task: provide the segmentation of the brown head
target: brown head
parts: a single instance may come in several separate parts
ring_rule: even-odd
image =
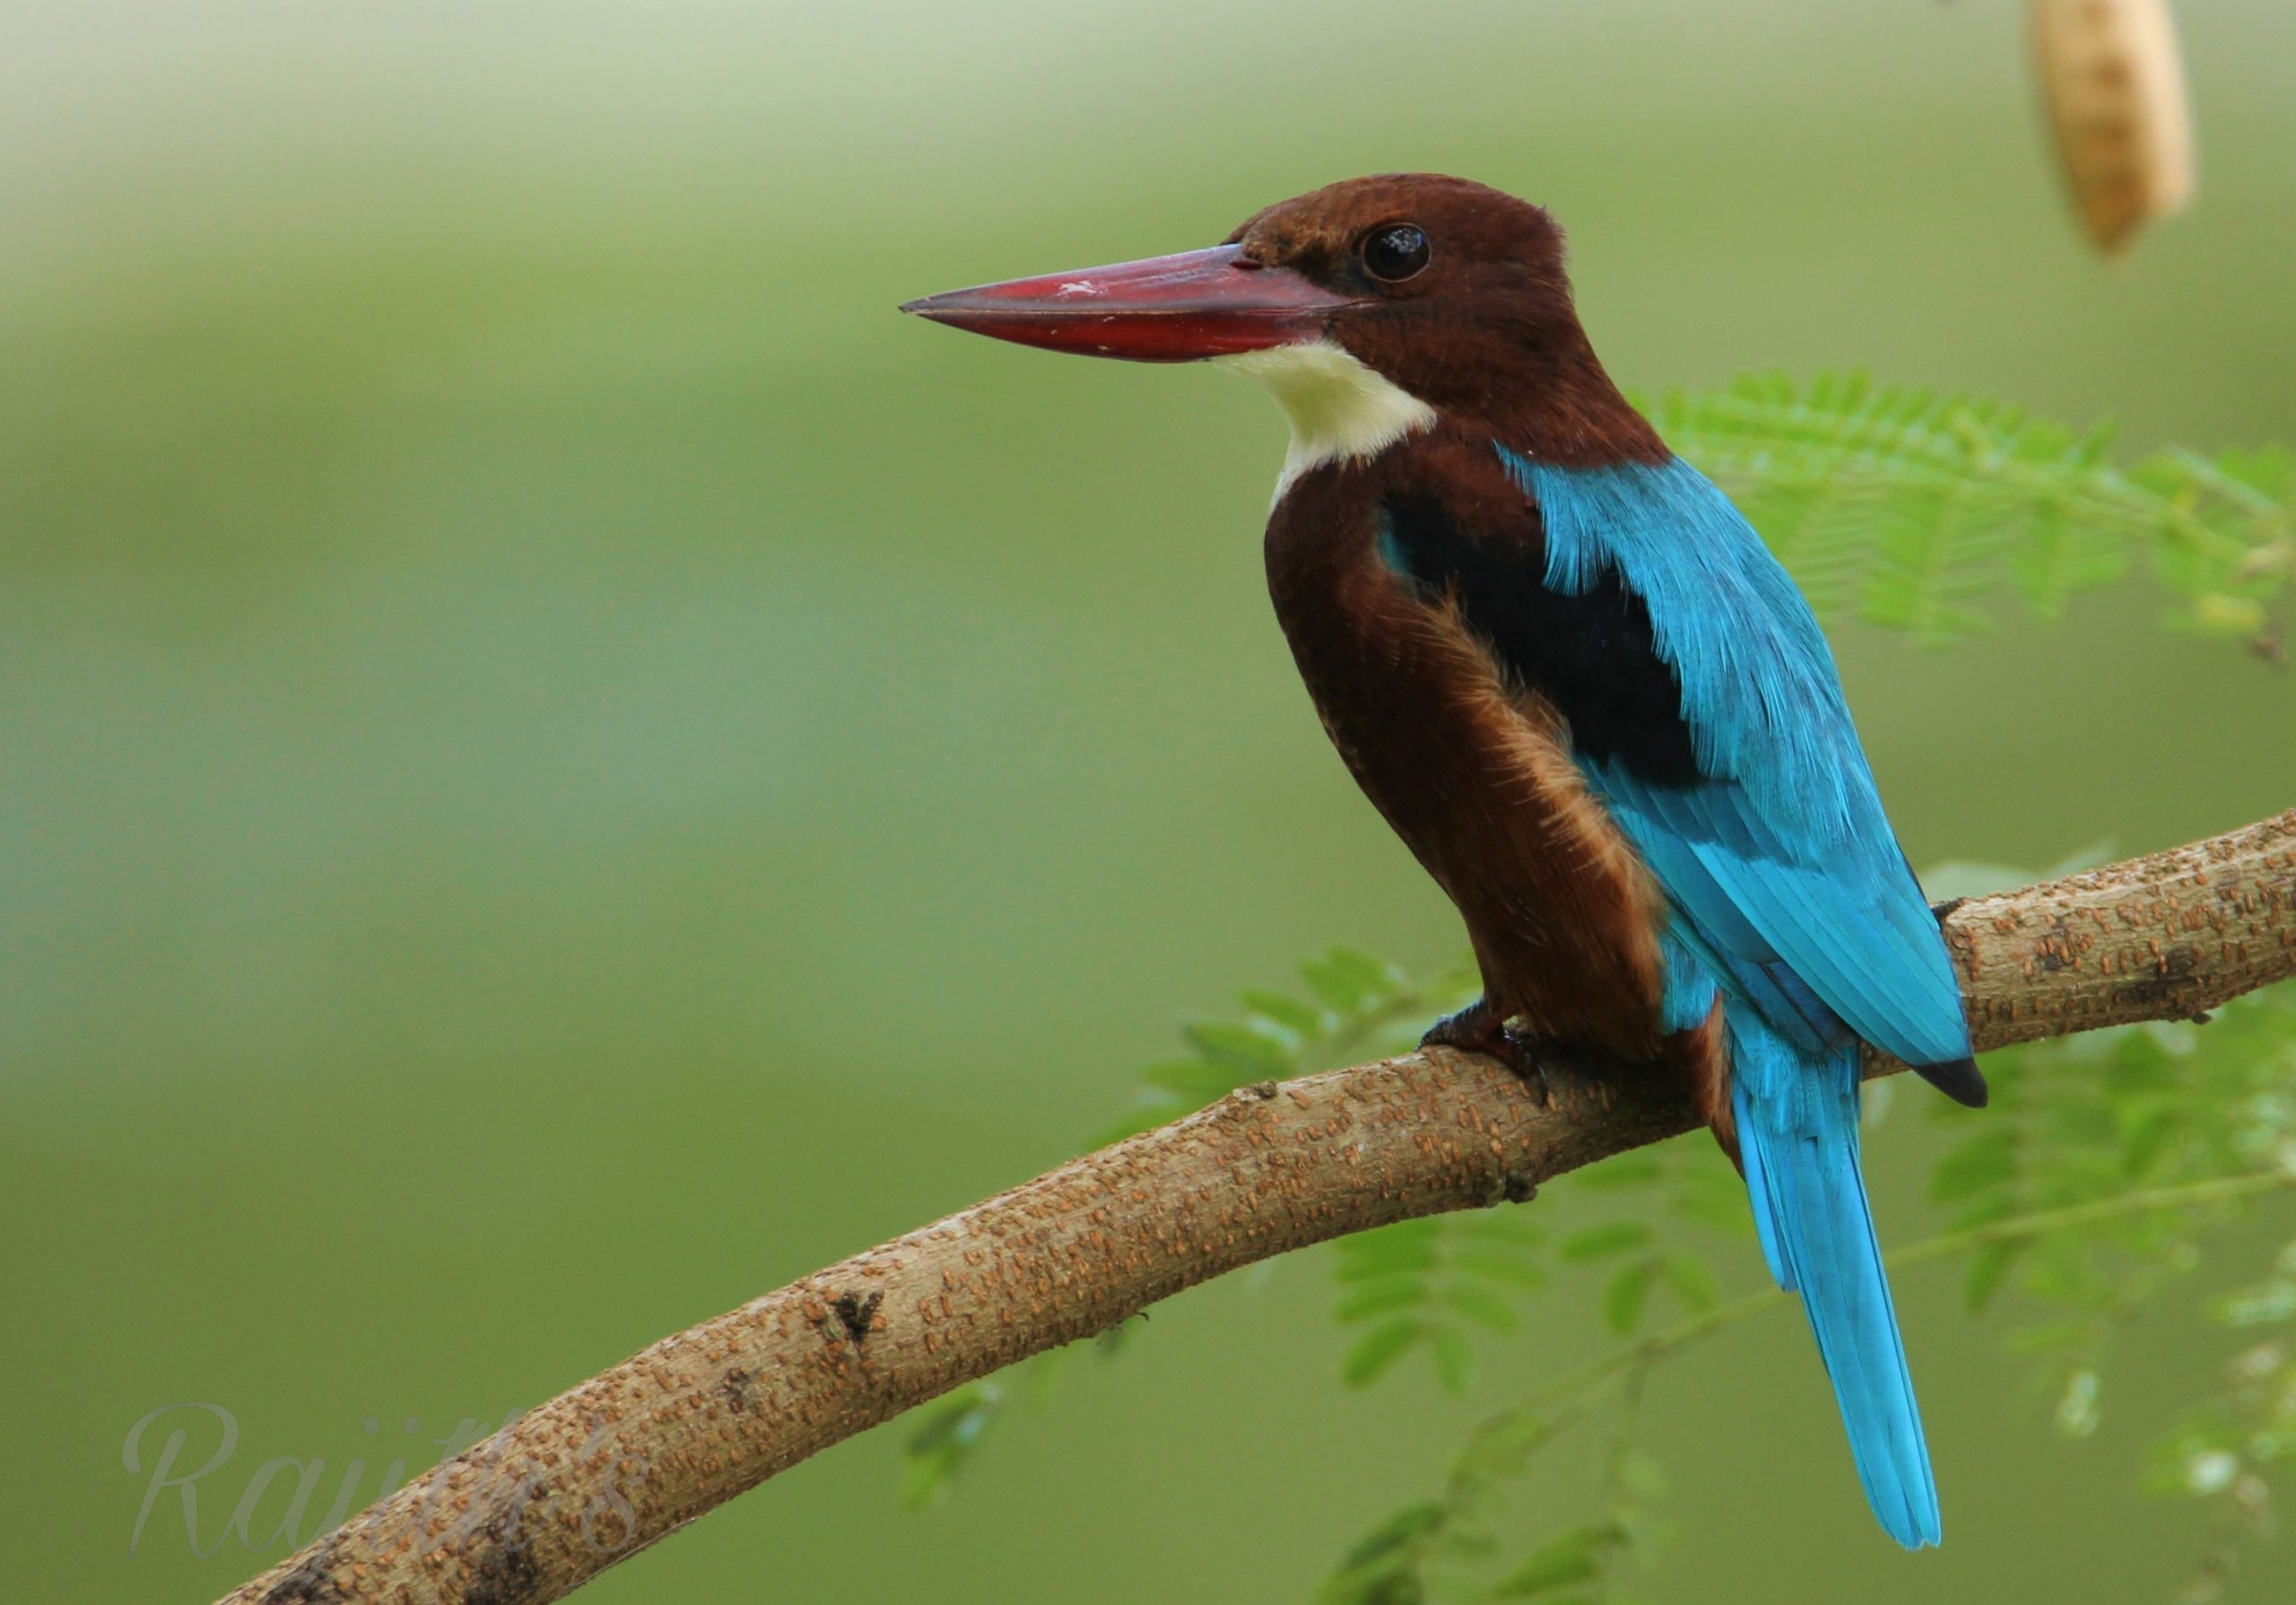
[[[1560,230],[1545,210],[1466,179],[1413,173],[1371,177],[1328,186],[1261,210],[1217,247],[1165,257],[977,287],[908,303],[904,310],[954,327],[1053,350],[1159,362],[1222,359],[1266,383],[1293,419],[1293,472],[1325,460],[1371,457],[1395,441],[1442,420],[1488,430],[1519,449],[1573,462],[1663,456],[1663,448],[1602,373],[1573,310]]]

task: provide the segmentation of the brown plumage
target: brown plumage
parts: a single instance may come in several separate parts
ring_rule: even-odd
[[[1717,1012],[1700,1030],[1663,1036],[1658,1028],[1662,979],[1657,937],[1665,908],[1657,885],[1603,808],[1589,797],[1568,748],[1569,731],[1550,705],[1526,688],[1508,683],[1451,603],[1432,609],[1401,588],[1378,552],[1374,508],[1439,491],[1448,511],[1482,539],[1518,542],[1538,528],[1536,511],[1482,441],[1446,426],[1404,442],[1371,461],[1327,465],[1299,478],[1273,510],[1265,542],[1274,607],[1326,729],[1361,788],[1461,912],[1484,982],[1492,1023],[1518,1017],[1536,1038],[1582,1045],[1631,1063],[1664,1062],[1683,1077],[1720,1133],[1727,1122],[1727,1060]]]

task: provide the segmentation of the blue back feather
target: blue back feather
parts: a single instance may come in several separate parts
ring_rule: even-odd
[[[1704,784],[1686,789],[1648,785],[1619,763],[1587,764],[1587,779],[1649,864],[1732,990],[1763,1007],[1775,1027],[1813,1045],[1857,1036],[1915,1064],[1947,1063],[1970,1054],[1959,988],[1935,920],[1888,824],[1822,631],[1794,585],[1727,497],[1686,462],[1557,469],[1500,449],[1508,469],[1537,501],[1545,524],[1545,583],[1563,592],[1583,593],[1612,569],[1647,605],[1657,653],[1675,670]]]
[[[1742,1159],[1765,1255],[1779,1285],[1800,1292],[1837,1395],[1862,1482],[1882,1525],[1909,1548],[1939,1541],[1936,1493],[1858,1168],[1858,1038],[1920,1065],[1951,1062],[1970,1053],[1960,994],[1937,926],[1887,823],[1822,632],[1798,591],[1726,496],[1685,462],[1559,469],[1500,448],[1507,470],[1538,502],[1545,529],[1545,585],[1582,595],[1613,571],[1648,607],[1656,652],[1674,670],[1701,780],[1690,787],[1653,784],[1620,760],[1581,760],[1582,772],[1669,896],[1665,1023],[1673,1031],[1702,1020],[1718,987],[1725,996]]]

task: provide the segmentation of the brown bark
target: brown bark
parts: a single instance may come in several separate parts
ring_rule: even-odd
[[[1527,1198],[1541,1181],[1692,1127],[1686,1098],[1662,1077],[1556,1069],[1546,1106],[1490,1061],[1438,1050],[1239,1091],[1196,1114],[1103,1149],[664,1340],[526,1415],[463,1455],[441,1464],[227,1598],[238,1605],[363,1600],[523,1605],[557,1599],[677,1527],[820,1450],[973,1379],[1049,1348],[1104,1330],[1179,1289],[1274,1254],[1391,1221]],[[2188,1017],[2296,972],[2296,810],[2209,841],[2006,894],[1963,901],[1941,911],[1979,1049],[2133,1021]]]

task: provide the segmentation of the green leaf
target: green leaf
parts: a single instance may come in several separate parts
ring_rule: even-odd
[[[1339,1246],[1337,1277],[1345,1283],[1402,1274],[1423,1274],[1432,1270],[1439,1261],[1439,1227],[1432,1222],[1405,1222],[1343,1238]]]
[[[1545,1541],[1494,1584],[1489,1596],[1494,1599],[1525,1599],[1593,1580],[1599,1575],[1603,1557],[1617,1539],[1614,1526],[1590,1524],[1570,1529]]]
[[[1982,1131],[1952,1149],[1935,1164],[1928,1191],[1933,1201],[1942,1203],[1955,1201],[2004,1184],[2015,1179],[2020,1134],[2014,1127],[2005,1123]]]
[[[1239,1000],[1246,1008],[1303,1038],[1318,1035],[1326,1028],[1326,1018],[1318,1008],[1283,994],[1258,989],[1248,989],[1239,995]]]
[[[1533,1454],[1552,1438],[1557,1430],[1556,1424],[1527,1407],[1518,1407],[1487,1419],[1471,1436],[1455,1468],[1455,1478],[1465,1483],[1489,1483],[1521,1476]]]
[[[1232,1090],[1237,1082],[1233,1075],[1199,1059],[1161,1061],[1141,1071],[1141,1080],[1196,1107],[1211,1103]]]
[[[2277,455],[2163,451],[2125,471],[2112,462],[2109,427],[2077,432],[1995,402],[1936,396],[1915,389],[1761,374],[1722,388],[1646,400],[1653,420],[1674,446],[1731,492],[1822,615],[1848,611],[1933,642],[1990,627],[1994,599],[2020,598],[2039,617],[2057,617],[2074,595],[2118,580],[2142,557],[2189,624],[2252,639],[2266,602],[2285,591],[2290,564],[2276,554],[2290,542],[2291,482]]]
[[[1613,1332],[1622,1337],[1631,1334],[1640,1324],[1651,1289],[1659,1270],[1659,1260],[1644,1260],[1627,1264],[1615,1272],[1605,1287],[1603,1301],[1605,1319]]]
[[[1193,1023],[1184,1028],[1183,1034],[1210,1061],[1234,1069],[1247,1078],[1257,1077],[1280,1077],[1290,1074],[1295,1067],[1290,1046],[1266,1032],[1247,1024],[1213,1020]]]
[[[1004,1408],[1006,1395],[996,1383],[974,1383],[953,1391],[920,1412],[904,1448],[900,1497],[911,1508],[923,1508],[944,1497]]]
[[[1401,982],[1401,976],[1392,966],[1360,950],[1335,946],[1301,964],[1301,976],[1312,993],[1326,1005],[1342,1015],[1360,1014],[1371,1001],[1390,995]]]
[[[2123,1171],[2129,1178],[2143,1178],[2154,1170],[2168,1155],[2173,1144],[2185,1130],[2182,1112],[2175,1108],[2162,1107],[2140,1112],[2132,1117],[2123,1140]]]
[[[1340,1302],[1335,1308],[1335,1318],[1345,1323],[1422,1306],[1430,1301],[1431,1294],[1423,1278],[1394,1278],[1366,1284]]]
[[[1648,1226],[1639,1222],[1622,1221],[1586,1228],[1564,1237],[1557,1247],[1561,1258],[1575,1262],[1589,1262],[1627,1252],[1643,1247],[1652,1236]]]
[[[1522,1255],[1494,1249],[1468,1248],[1456,1251],[1450,1255],[1448,1264],[1457,1272],[1525,1289],[1535,1289],[1546,1285],[1547,1276],[1536,1264]]]
[[[1465,1393],[1472,1381],[1473,1366],[1472,1351],[1463,1333],[1456,1328],[1445,1326],[1431,1329],[1429,1335],[1439,1379],[1447,1391],[1456,1393]]]
[[[1667,1252],[1658,1262],[1660,1273],[1666,1285],[1692,1313],[1703,1313],[1715,1308],[1719,1303],[1719,1290],[1712,1272],[1706,1263],[1694,1256],[1676,1251]]]
[[[1366,1388],[1384,1374],[1425,1335],[1426,1329],[1415,1320],[1402,1317],[1374,1328],[1352,1343],[1342,1362],[1342,1381],[1350,1388]]]
[[[1429,1500],[1410,1505],[1395,1513],[1350,1549],[1343,1564],[1351,1570],[1376,1563],[1410,1548],[1441,1527],[1446,1512],[1439,1501]]]
[[[1437,1559],[1479,1564],[1495,1560],[1502,1550],[1500,1540],[1488,1526],[1471,1514],[1462,1513],[1448,1522],[1433,1548]],[[1457,1591],[1458,1579],[1444,1579],[1439,1586],[1445,1598],[1468,1597]]]
[[[2005,1239],[1980,1244],[1971,1254],[1964,1277],[1963,1293],[1966,1307],[1973,1313],[1984,1311],[2005,1281],[2007,1273],[2026,1246],[2021,1239]]]
[[[1431,1538],[1441,1531],[1448,1513],[1439,1502],[1426,1501],[1407,1506],[1392,1515],[1351,1549],[1339,1572],[1326,1582],[1317,1595],[1318,1605],[1418,1605],[1426,1599],[1425,1586],[1419,1571],[1419,1557]]]
[[[1483,1287],[1469,1281],[1452,1284],[1444,1293],[1444,1301],[1453,1309],[1493,1330],[1504,1333],[1517,1330],[1518,1322],[1516,1313],[1507,1303]]]

